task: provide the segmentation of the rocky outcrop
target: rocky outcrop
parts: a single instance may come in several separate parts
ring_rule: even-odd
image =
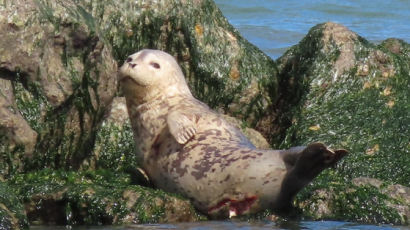
[[[314,189],[309,195],[299,196],[298,207],[303,211],[304,215],[316,220],[328,219],[349,220],[354,220],[358,222],[373,223],[386,223],[400,225],[409,225],[408,218],[410,214],[410,188],[397,184],[387,184],[380,180],[372,178],[359,177],[352,180],[352,182],[340,183],[331,183],[323,187],[317,184],[320,188]]]
[[[15,189],[19,198],[24,201],[25,212],[30,223],[45,225],[89,225],[142,223],[165,222],[179,222],[196,221],[202,218],[195,211],[189,201],[171,194],[166,194],[161,191],[135,185],[131,185],[131,179],[129,175],[104,170],[92,171],[82,171],[78,172],[57,170],[42,170],[34,173],[22,174],[15,176],[9,180],[9,189]]]
[[[1,50],[0,65],[1,84],[0,113],[8,118],[0,120],[0,131],[4,152],[14,152],[2,158],[0,163],[5,167],[4,174],[45,167],[74,169],[94,167],[97,160],[90,153],[93,149],[103,120],[116,91],[116,66],[130,54],[143,48],[153,48],[165,50],[177,58],[196,97],[222,112],[236,116],[251,126],[257,123],[260,118],[268,114],[277,93],[277,72],[275,63],[240,36],[236,30],[230,25],[213,2],[209,0],[195,1],[195,8],[191,1],[183,2],[178,0],[166,1],[124,1],[120,2],[106,1],[89,2],[85,1],[72,1],[60,2],[41,0],[43,1],[14,1],[1,6],[0,30],[6,35],[0,43]],[[5,162],[15,162],[13,168]],[[213,46],[217,40],[219,45]]]
[[[28,226],[28,222],[23,205],[22,204],[13,190],[7,183],[0,181],[0,229],[13,229],[17,230],[22,229],[26,229]]]
[[[143,48],[153,48],[165,50],[177,58],[196,97],[225,113],[236,116],[252,125],[268,113],[277,91],[277,72],[275,63],[238,34],[211,0],[191,1],[168,0],[164,1],[27,1],[17,0],[0,4],[0,30],[3,36],[0,42],[0,177],[9,183],[10,178],[27,175],[46,168],[57,171],[47,171],[52,174],[64,170],[92,170],[107,169],[117,173],[130,172],[135,180],[138,162],[135,158],[132,134],[128,122],[122,123],[125,111],[117,101],[112,102],[117,93],[116,68],[128,55]],[[57,211],[63,204],[67,211],[83,191],[65,181],[58,189],[35,183],[14,184],[16,189],[37,187],[51,192],[30,196],[22,191],[18,196],[25,200],[30,222],[43,223],[60,223],[65,214]],[[168,219],[141,219],[141,222],[148,221],[184,220],[182,209],[173,206],[174,201],[157,201],[160,208],[174,209],[175,216]],[[107,216],[101,210],[86,216],[82,216],[71,223],[118,223],[112,218],[101,220],[92,215]],[[47,200],[40,210],[30,209],[30,203],[36,200]],[[85,190],[101,191],[112,188],[91,185],[86,186]],[[138,215],[128,210],[129,217],[123,220],[133,221]],[[83,212],[95,210],[85,204]],[[265,139],[260,137],[260,142],[267,146]],[[128,192],[129,197],[137,197],[132,192]]]
[[[376,47],[342,25],[327,23],[314,27],[304,39],[285,53],[276,63],[240,36],[224,17],[211,0],[123,1],[28,1],[7,1],[0,5],[0,30],[3,36],[0,42],[0,177],[2,181],[0,206],[1,226],[26,226],[27,222],[20,206],[7,206],[6,200],[23,200],[27,208],[28,219],[32,222],[78,224],[149,222],[177,220],[194,221],[194,213],[180,198],[137,186],[133,183],[138,162],[135,158],[132,133],[120,100],[121,92],[117,92],[116,67],[130,54],[143,48],[162,49],[174,55],[180,64],[195,96],[220,112],[237,118],[236,125],[242,128],[243,124],[260,132],[276,149],[322,141],[334,148],[341,147],[348,149],[351,153],[335,171],[326,171],[297,197],[298,205],[309,217],[316,211],[322,214],[316,218],[373,221],[404,224],[408,223],[408,210],[404,208],[407,204],[398,191],[409,188],[410,100],[409,69],[410,49],[408,43],[395,39],[388,39]],[[381,180],[381,187],[351,183],[351,179],[365,176]],[[97,173],[102,169],[125,178],[131,173],[130,181],[115,182]],[[330,200],[350,206],[329,204],[316,209],[318,202]],[[103,177],[112,183],[82,182]],[[44,201],[39,210],[33,208],[33,201]],[[8,185],[17,190],[16,194],[8,192]],[[252,136],[257,136],[252,129],[244,129]],[[142,197],[148,197],[152,203],[142,202]],[[263,138],[259,138],[261,146],[267,146]],[[375,211],[380,204],[385,208],[381,211]]]
[[[278,61],[280,77],[280,98],[277,109],[277,125],[283,130],[277,140],[281,148],[321,141],[333,147],[347,148],[350,154],[338,168],[336,172],[325,172],[300,194],[302,204],[306,202],[311,205],[303,206],[305,211],[322,217],[358,221],[408,224],[408,212],[401,208],[408,206],[408,201],[392,196],[376,187],[370,189],[366,186],[351,184],[351,179],[364,176],[377,179],[386,184],[409,187],[410,169],[409,147],[410,139],[410,90],[410,73],[409,44],[396,39],[388,39],[377,46],[368,42],[342,25],[331,23],[326,23],[314,27],[300,43],[287,51]],[[340,205],[320,205],[321,202],[333,202],[328,200],[337,200]],[[314,196],[323,198],[316,200]],[[313,198],[307,194],[314,194]]]
[[[88,156],[93,146],[96,132],[106,109],[110,104],[116,91],[116,65],[109,47],[83,17],[75,17],[69,13],[69,5],[60,5],[43,1],[14,1],[0,5],[0,30],[4,36],[0,42],[0,69],[1,89],[0,100],[1,104],[0,111],[1,116],[0,127],[2,144],[1,149],[3,153],[10,152],[14,154],[2,154],[0,164],[5,166],[4,174],[11,174],[19,171],[45,167],[77,169]]]

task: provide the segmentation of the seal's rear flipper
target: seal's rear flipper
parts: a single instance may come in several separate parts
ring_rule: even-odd
[[[338,162],[344,157],[348,154],[348,151],[344,149],[339,149],[334,151],[335,155],[333,160],[330,166],[334,168],[336,167],[337,162]]]
[[[272,208],[275,212],[280,214],[289,213],[292,209],[292,199],[301,189],[309,183],[319,174],[325,169],[333,166],[345,156],[349,153],[343,149],[336,150],[334,151],[328,148],[322,143],[312,143],[298,153],[298,151],[286,151],[282,157],[289,168],[287,173],[281,185],[281,191]],[[293,150],[299,150],[298,148]]]

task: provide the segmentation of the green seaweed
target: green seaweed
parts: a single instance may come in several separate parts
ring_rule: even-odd
[[[130,123],[128,122],[122,127],[117,126],[119,125],[113,124],[103,124],[97,135],[96,140],[97,149],[94,150],[98,157],[96,164],[96,168],[110,169],[116,171],[126,171],[130,169],[136,168],[140,165],[140,161],[135,153],[135,144],[133,140],[133,135]]]
[[[83,225],[120,224],[126,221],[131,221],[124,218],[130,215],[134,216],[133,223],[155,223],[163,220],[166,216],[166,211],[168,203],[174,198],[181,199],[179,196],[152,189],[131,184],[131,179],[130,175],[122,173],[118,173],[108,170],[82,171],[76,172],[72,171],[54,170],[46,169],[24,174],[17,174],[8,181],[9,185],[17,194],[27,207],[36,206],[37,209],[32,210],[27,214],[30,221],[43,224],[51,223],[69,225]],[[48,210],[55,210],[55,213],[48,213]],[[134,202],[132,197],[138,198]],[[192,213],[196,213],[191,209]]]
[[[4,182],[0,182],[0,228],[5,229],[28,229],[28,221],[26,217],[24,212],[24,208],[17,196],[9,186]]]
[[[297,195],[295,203],[298,204],[305,217],[313,219],[330,219],[348,221],[353,221],[365,223],[375,223],[406,224],[408,220],[402,218],[392,204],[407,205],[403,201],[389,196],[381,191],[383,189],[387,187],[387,183],[378,188],[371,185],[353,185],[350,179],[344,178],[337,173],[327,171],[316,179],[312,184],[308,186]],[[323,214],[318,211],[318,206],[322,203],[327,203],[326,207],[332,211]]]
[[[355,63],[352,67],[335,77],[333,67],[340,54],[339,47],[331,39],[325,50],[322,38],[326,23],[312,28],[307,36],[297,45],[288,50],[278,61],[280,72],[280,86],[278,120],[281,134],[273,139],[273,145],[283,148],[304,145],[314,142],[323,142],[333,149],[346,148],[350,153],[340,164],[336,172],[327,170],[314,180],[313,185],[308,187],[297,196],[296,203],[300,206],[306,203],[311,204],[303,208],[303,215],[315,218],[321,218],[357,221],[371,223],[388,223],[405,224],[407,220],[401,218],[396,210],[386,204],[406,204],[382,193],[375,187],[352,185],[350,181],[358,177],[378,178],[389,184],[401,184],[409,187],[410,169],[410,144],[410,93],[410,74],[408,49],[409,45],[400,40],[390,39],[377,46],[358,36],[353,42]],[[333,195],[328,215],[316,215],[318,206],[326,199],[317,194],[323,190]]]

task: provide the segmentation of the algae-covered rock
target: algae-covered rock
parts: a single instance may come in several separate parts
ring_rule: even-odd
[[[0,182],[0,229],[13,229],[17,230],[22,229],[28,229],[28,221],[25,215],[24,207],[10,186],[9,186],[4,182]]]
[[[133,153],[134,145],[128,122],[121,123],[107,115],[116,105],[111,103],[117,90],[116,75],[117,63],[122,61],[129,55],[143,48],[162,49],[174,55],[182,67],[192,90],[197,97],[222,112],[237,116],[251,126],[255,125],[260,118],[268,114],[277,93],[277,71],[275,63],[258,49],[243,39],[227,21],[211,0],[189,1],[170,0],[162,1],[85,1],[17,0],[0,3],[0,32],[4,35],[0,41],[0,166],[1,178],[12,178],[10,183],[24,200],[28,217],[32,223],[119,223],[125,220],[134,222],[192,220],[187,204],[169,195],[152,195],[153,203],[136,202],[134,206],[128,208],[136,211],[110,213],[118,207],[114,200],[124,200],[136,197],[147,198],[141,193],[156,194],[151,190],[138,187],[115,188],[111,185],[87,184],[69,182],[78,178],[62,170],[108,169],[120,174],[139,165]],[[174,216],[155,215],[161,212],[172,212]],[[44,168],[52,168],[57,170],[36,171]],[[187,213],[188,218],[182,218],[182,213]],[[121,115],[124,111],[118,108],[117,112]]]
[[[6,1],[0,5],[0,29],[2,36],[0,43],[0,77],[2,82],[0,89],[0,114],[5,115],[6,121],[3,117],[0,121],[0,134],[2,155],[0,164],[9,166],[1,174],[10,174],[17,171],[44,167],[65,168],[78,168],[84,159],[88,157],[93,145],[96,131],[106,109],[111,102],[112,98],[116,91],[116,63],[113,58],[109,47],[97,33],[97,29],[86,16],[70,10],[76,8],[75,4],[68,2],[57,4],[53,1]]]
[[[245,121],[250,127],[254,126],[273,109],[277,93],[277,71],[275,63],[267,56],[240,36],[238,32],[233,28],[211,0],[191,1],[172,0],[156,1],[50,1],[46,0],[34,1],[19,1],[6,1],[0,5],[0,30],[5,36],[0,42],[0,77],[2,81],[0,97],[0,113],[7,115],[8,120],[0,120],[0,137],[2,141],[2,155],[0,164],[4,165],[3,174],[45,167],[62,168],[90,168],[97,161],[91,153],[98,134],[102,121],[116,91],[116,70],[117,62],[121,62],[129,55],[143,48],[162,49],[174,55],[182,67],[193,93],[212,107]],[[102,132],[113,127],[102,127]],[[265,122],[264,128],[272,125]]]
[[[332,180],[342,184],[335,187],[335,195],[340,204],[351,202],[347,209],[342,205],[332,207],[325,216],[329,218],[341,218],[345,220],[375,222],[381,220],[388,223],[408,224],[408,216],[398,218],[400,210],[394,210],[393,206],[378,206],[392,201],[385,195],[373,197],[377,189],[360,188],[350,193],[350,181],[355,178],[364,176],[381,180],[389,184],[400,184],[408,187],[410,183],[410,100],[410,71],[409,44],[396,39],[389,39],[377,46],[370,43],[345,27],[334,23],[326,23],[314,27],[300,43],[290,49],[278,60],[280,76],[280,97],[278,123],[283,135],[278,137],[276,143],[283,148],[291,146],[307,144],[316,141],[324,142],[334,148],[347,148],[350,153],[339,167],[336,172],[326,171],[313,183],[321,184],[322,190],[316,192],[317,194],[326,193],[332,194]],[[312,194],[315,186],[311,186],[303,192]],[[401,205],[409,205],[400,199],[395,199]],[[376,212],[384,207],[389,207],[384,211]],[[303,200],[311,199],[302,194]]]
[[[161,191],[130,184],[131,179],[128,174],[115,173],[104,170],[75,172],[71,171],[42,170],[34,173],[20,174],[10,179],[10,188],[14,189],[24,204],[28,219],[32,224],[51,225],[90,225],[113,224],[148,223],[179,221],[195,221],[201,218],[195,211],[189,202],[177,196],[165,193]]]
[[[373,223],[384,223],[400,225],[408,225],[410,213],[410,188],[396,184],[388,184],[376,179],[370,178],[354,178],[351,182],[347,182],[341,179],[327,183],[323,177],[320,179],[325,181],[315,183],[300,195],[298,196],[297,205],[303,212],[305,216],[316,220],[325,219],[350,220],[358,222]]]
[[[3,36],[0,42],[0,178],[12,178],[8,183],[24,201],[29,220],[36,223],[89,224],[154,222],[172,220],[194,220],[192,209],[178,198],[160,192],[130,184],[124,171],[139,166],[134,155],[132,134],[120,103],[112,102],[117,90],[116,68],[128,55],[143,48],[161,49],[172,54],[180,64],[195,96],[219,111],[239,118],[244,126],[255,127],[276,147],[285,148],[321,140],[333,148],[344,147],[352,153],[336,171],[326,171],[298,196],[298,203],[307,215],[314,216],[316,197],[325,196],[337,204],[350,203],[347,209],[342,205],[328,205],[317,218],[408,223],[404,200],[394,192],[386,194],[383,189],[410,187],[410,144],[409,45],[401,40],[389,39],[376,47],[341,25],[328,23],[314,27],[304,39],[278,60],[279,72],[275,62],[241,37],[227,21],[211,0],[109,1],[87,1],[17,0],[0,3],[0,31]],[[18,204],[14,210],[0,207],[2,220],[6,226],[25,226],[24,214],[12,216],[20,212]],[[23,171],[34,171],[45,168],[66,169],[108,169],[113,171],[103,176],[98,172],[78,172],[55,170],[16,174]],[[351,179],[363,177],[378,178],[388,187],[356,184]],[[0,196],[9,197],[9,189],[1,189]],[[384,208],[377,212],[377,205]]]
[[[209,0],[162,0],[160,1],[101,1],[88,4],[86,9],[93,13],[99,23],[105,26],[102,29],[108,40],[112,45],[115,57],[122,62],[129,55],[144,48],[152,48],[166,51],[175,57],[181,66],[190,87],[196,97],[214,108],[218,107],[223,111],[241,118],[253,125],[257,123],[260,118],[266,116],[275,99],[277,92],[277,70],[274,62],[253,45],[246,41],[227,21],[213,1]]]

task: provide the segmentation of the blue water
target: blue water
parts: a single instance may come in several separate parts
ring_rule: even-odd
[[[229,22],[237,28],[243,36],[258,47],[272,58],[276,58],[283,54],[285,50],[291,46],[296,44],[306,35],[310,28],[320,23],[330,21],[342,24],[346,26],[351,30],[370,41],[377,43],[391,37],[398,38],[410,43],[410,0],[342,0],[311,0],[307,1],[299,0],[215,0],[215,1]]]

